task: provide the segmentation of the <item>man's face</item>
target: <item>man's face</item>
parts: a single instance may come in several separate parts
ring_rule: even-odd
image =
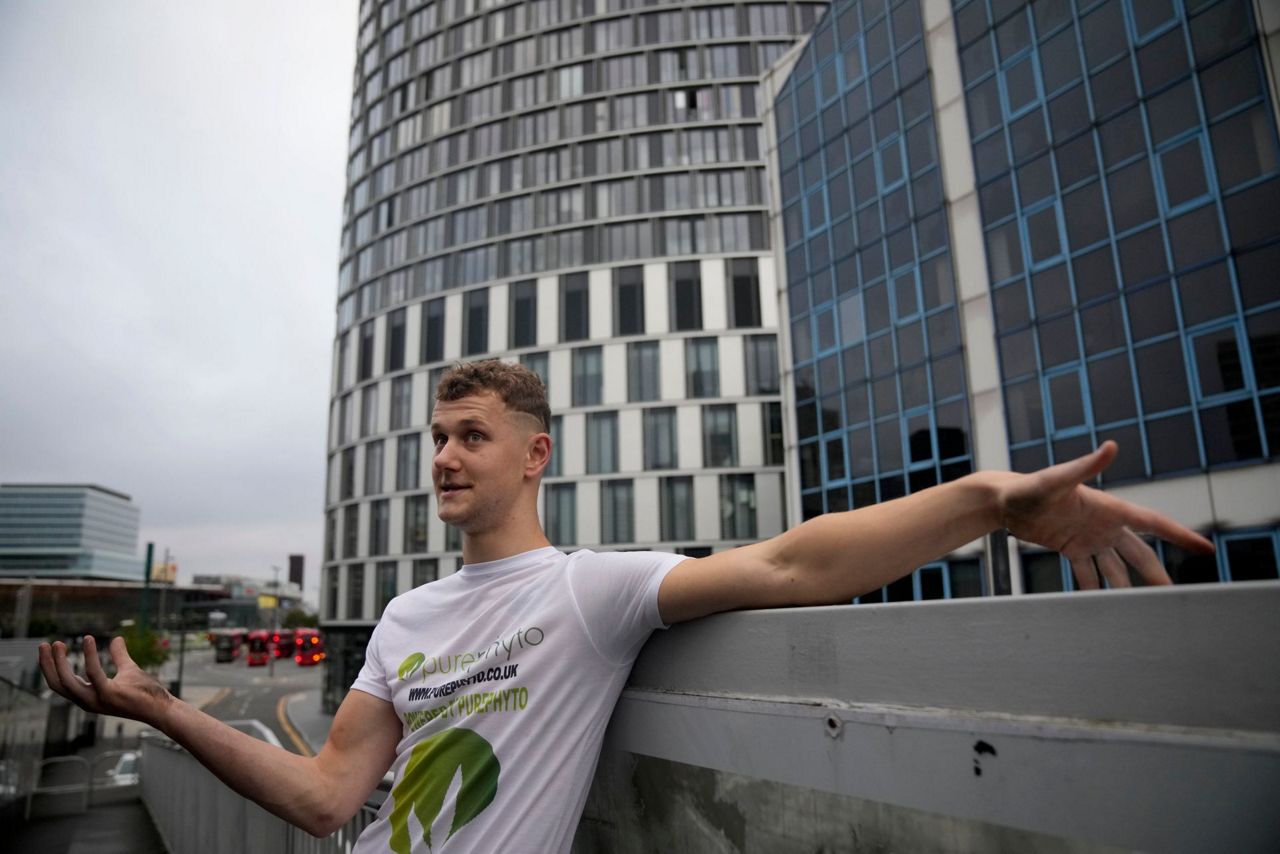
[[[511,411],[495,393],[487,392],[452,401],[436,402],[431,427],[434,449],[432,472],[440,519],[467,532],[480,533],[504,524],[510,517],[521,493],[537,423],[533,416]]]

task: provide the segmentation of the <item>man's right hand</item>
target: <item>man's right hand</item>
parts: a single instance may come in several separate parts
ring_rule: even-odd
[[[110,655],[116,666],[116,677],[110,678],[103,670],[94,638],[86,635],[83,640],[86,678],[76,675],[67,657],[67,646],[61,642],[40,644],[39,663],[45,678],[51,689],[89,712],[130,718],[158,727],[174,698],[155,679],[140,668],[130,657],[122,637],[115,637],[110,643]]]

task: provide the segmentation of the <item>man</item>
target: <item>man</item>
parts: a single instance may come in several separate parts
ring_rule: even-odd
[[[85,639],[87,680],[72,674],[63,644],[41,645],[40,663],[51,688],[92,711],[134,717],[170,735],[240,794],[317,836],[328,834],[353,815],[389,768],[395,773],[392,794],[356,846],[356,852],[567,851],[587,794],[607,721],[639,649],[654,628],[732,609],[847,602],[999,527],[1068,556],[1081,587],[1128,586],[1128,563],[1149,584],[1169,584],[1169,577],[1135,530],[1153,533],[1196,552],[1212,550],[1210,542],[1165,517],[1082,485],[1106,468],[1117,451],[1113,442],[1080,459],[1031,474],[981,472],[886,504],[817,518],[764,542],[694,560],[663,553],[562,553],[551,547],[539,524],[536,506],[540,480],[552,452],[545,390],[536,376],[520,366],[488,361],[456,366],[441,379],[431,429],[434,446],[432,473],[440,518],[463,531],[463,566],[456,574],[398,596],[387,608],[368,645],[365,666],[335,716],[328,740],[316,758],[303,758],[239,733],[174,698],[130,661],[121,638],[110,645],[119,673],[110,680],[99,665],[92,637]]]

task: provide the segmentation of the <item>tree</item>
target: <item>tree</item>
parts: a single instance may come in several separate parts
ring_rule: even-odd
[[[318,625],[318,614],[313,614],[300,607],[294,607],[287,611],[281,622],[283,628],[314,627]]]
[[[130,657],[144,670],[152,670],[160,666],[168,659],[170,652],[167,644],[156,631],[149,629],[145,632],[135,622],[121,627],[120,634],[124,639]]]

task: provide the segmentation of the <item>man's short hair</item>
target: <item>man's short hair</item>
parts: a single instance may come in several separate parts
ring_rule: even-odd
[[[551,431],[551,415],[544,384],[537,374],[522,365],[509,363],[496,359],[487,359],[478,361],[454,363],[442,376],[435,394],[436,401],[455,401],[486,392],[495,393],[511,411],[532,415],[539,423],[544,433]]]

